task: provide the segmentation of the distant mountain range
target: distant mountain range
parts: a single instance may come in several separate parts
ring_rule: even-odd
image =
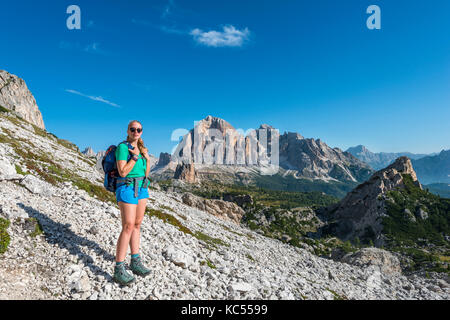
[[[408,152],[403,152],[393,153],[383,152],[375,153],[370,151],[363,145],[359,145],[357,146],[348,148],[346,151],[350,153],[357,158],[362,161],[368,164],[375,170],[379,170],[386,167],[392,163],[399,157],[406,156],[412,160],[416,160],[428,156],[432,156],[438,153],[426,154],[416,154]]]
[[[412,163],[417,174],[419,178],[424,184],[439,183],[450,183],[450,150],[442,150],[439,154],[432,156],[427,156],[416,160],[412,160]]]
[[[425,154],[415,154],[407,152],[393,153],[387,153],[383,152],[377,153],[372,152],[362,145],[358,145],[358,146],[347,149],[347,151],[362,161],[368,163],[374,170],[379,170],[393,163],[395,159],[402,156],[406,156],[411,159],[412,164],[418,177],[422,183],[426,184],[437,183],[450,183],[450,150],[443,150],[439,153]]]

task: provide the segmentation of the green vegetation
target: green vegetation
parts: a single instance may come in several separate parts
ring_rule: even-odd
[[[17,174],[23,175],[27,175],[28,174],[27,172],[23,172],[20,166],[16,164],[15,165],[15,166]]]
[[[353,245],[348,241],[343,242],[343,241],[337,238],[333,237],[326,237],[318,239],[304,238],[301,240],[312,247],[315,255],[322,257],[330,258],[333,251],[336,250],[342,250],[345,254],[350,253],[356,252],[359,248]],[[301,243],[296,244],[292,244],[302,248]]]
[[[169,207],[164,205],[160,205],[160,208],[173,212],[175,211],[173,209]]]
[[[208,259],[205,260],[207,261],[202,260],[201,262],[200,260],[200,265],[202,265],[202,266],[206,264],[207,265],[211,268],[214,269],[216,269],[216,266]]]
[[[334,291],[328,288],[324,288],[328,291],[333,294],[334,298],[334,300],[348,300],[348,298],[346,296],[342,295],[342,296],[338,294]]]
[[[86,191],[89,195],[96,198],[101,201],[105,202],[109,202],[117,206],[116,201],[116,199],[114,193],[110,192],[103,187],[104,186],[99,186],[92,183],[90,181],[74,175],[70,179],[74,185],[81,189]]]
[[[0,112],[4,113],[8,113],[10,111],[8,109],[0,105]]]
[[[343,242],[337,243],[335,241],[321,240],[316,240],[308,238],[308,233],[317,231],[317,227],[320,223],[315,215],[314,208],[325,206],[338,202],[337,198],[316,191],[310,192],[303,192],[285,191],[266,189],[254,186],[231,184],[221,184],[214,182],[205,182],[198,185],[191,186],[189,190],[185,190],[202,197],[210,199],[232,199],[244,209],[245,213],[242,218],[241,223],[254,231],[258,231],[265,236],[283,241],[297,247],[302,247],[305,242],[311,245],[314,249],[316,254],[321,255],[330,255],[331,251],[336,247],[343,246]],[[233,231],[226,227],[223,228],[241,236],[243,235]],[[268,223],[262,223],[261,219],[266,221]],[[170,185],[169,179],[165,184]]]
[[[403,175],[405,185],[404,189],[393,190],[387,193],[388,198],[387,205],[387,210],[388,216],[383,218],[383,222],[384,232],[387,237],[387,247],[390,250],[400,252],[410,257],[414,261],[409,270],[417,270],[421,268],[439,272],[449,272],[448,268],[448,262],[439,257],[450,257],[450,242],[443,237],[450,234],[450,199],[442,198],[418,187],[414,183],[410,175]],[[419,211],[426,212],[427,217],[424,219],[417,214]]]
[[[263,206],[269,206],[275,208],[289,209],[297,207],[319,207],[326,206],[335,203],[339,200],[332,196],[327,195],[317,191],[305,192],[286,191],[274,190],[260,187],[234,184],[221,184],[209,182],[192,187],[189,191],[196,195],[210,199],[223,199],[224,196],[229,195],[233,196],[240,195],[250,195],[255,203],[257,203]]]
[[[167,191],[168,187],[171,187],[172,185],[172,179],[168,179],[166,180],[162,180],[158,181],[158,185],[162,188],[160,189]]]
[[[9,144],[24,163],[27,169],[35,173],[45,181],[55,186],[62,182],[67,181],[71,182],[80,189],[84,190],[91,196],[103,201],[116,204],[115,195],[107,190],[102,186],[97,185],[79,176],[73,172],[63,167],[58,163],[54,162],[46,153],[42,152],[35,153],[23,147],[31,144],[30,142],[12,138],[12,134],[9,130],[2,128],[5,135],[0,135],[0,142]],[[20,169],[16,164],[16,171],[20,174],[27,174]],[[35,127],[38,132],[43,129]],[[92,164],[86,160],[91,166]]]
[[[341,199],[350,191],[359,184],[355,182],[343,182],[331,181],[327,182],[319,180],[298,179],[292,176],[283,176],[279,174],[268,176],[258,176],[256,179],[256,186],[266,189],[273,190],[284,190],[294,192],[316,192],[320,193],[323,192],[328,195]]]
[[[10,237],[6,230],[9,226],[10,225],[10,221],[2,218],[0,218],[0,254],[2,254],[5,252],[6,252],[10,242]]]
[[[27,218],[26,220],[25,218],[25,223],[31,223],[35,225],[35,229],[30,234],[31,237],[35,237],[43,233],[43,230],[41,225],[37,219],[35,218]]]
[[[217,248],[219,244],[220,245],[229,247],[230,245],[223,241],[223,240],[209,236],[210,235],[205,234],[200,231],[196,231],[194,234],[194,237],[198,238],[197,239],[202,241],[206,243],[209,248],[212,246],[212,247]]]
[[[186,234],[194,235],[192,231],[188,228],[184,226],[181,222],[172,215],[166,213],[160,210],[155,209],[151,208],[146,208],[145,213],[147,215],[150,217],[155,217],[162,220],[163,222],[168,223],[176,227],[182,232]]]

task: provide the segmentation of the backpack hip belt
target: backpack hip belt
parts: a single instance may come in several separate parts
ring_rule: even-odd
[[[136,177],[134,178],[128,177],[124,178],[117,178],[117,187],[122,186],[120,185],[132,183],[134,188],[134,197],[138,197],[138,189],[139,191],[138,183],[139,181],[143,181],[142,188],[147,188],[149,183],[149,181],[148,177]]]

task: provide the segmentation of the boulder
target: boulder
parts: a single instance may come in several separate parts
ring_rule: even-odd
[[[182,199],[183,203],[200,210],[205,211],[213,215],[222,219],[231,221],[237,224],[239,224],[245,212],[242,208],[233,202],[231,202],[215,199],[207,199],[196,196],[191,193],[186,192],[182,195]]]
[[[342,262],[362,267],[375,266],[379,266],[381,271],[386,274],[396,274],[401,273],[401,268],[399,259],[391,253],[385,250],[377,248],[364,248],[354,253],[350,253],[344,256],[341,260]]]
[[[424,220],[426,220],[428,217],[428,212],[425,211],[421,208],[419,208],[416,212],[416,216],[421,219]]]
[[[4,178],[9,176],[16,175],[16,170],[14,166],[8,159],[4,157],[0,157],[0,177],[2,177]]]
[[[37,194],[49,197],[51,197],[55,192],[54,188],[48,183],[30,174],[30,175],[25,176],[25,178],[21,180],[20,184],[22,185],[31,192]]]
[[[164,257],[168,260],[172,262],[176,265],[181,267],[185,269],[194,264],[195,260],[194,256],[185,252],[180,249],[176,248],[173,246],[169,246],[162,253]]]

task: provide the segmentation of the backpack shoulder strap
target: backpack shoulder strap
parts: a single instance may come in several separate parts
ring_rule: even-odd
[[[124,143],[127,144],[128,142],[129,141],[125,140],[121,142],[117,145],[117,148],[120,144]],[[128,161],[132,158],[131,157],[130,153],[131,153],[129,150],[127,162]]]

